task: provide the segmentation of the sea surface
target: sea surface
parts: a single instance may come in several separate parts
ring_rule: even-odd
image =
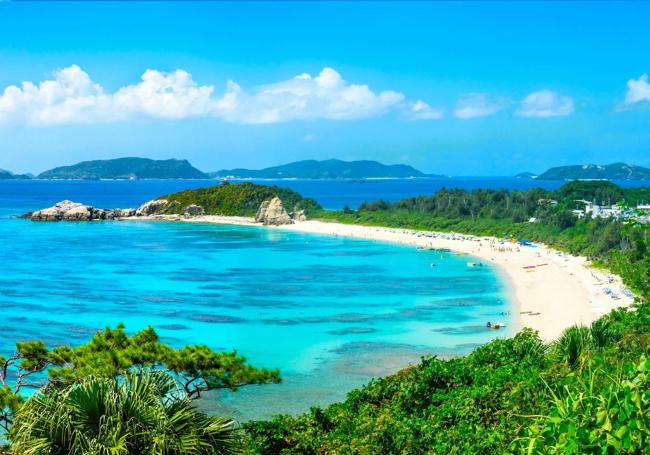
[[[347,392],[374,377],[388,374],[428,354],[451,355],[463,354],[499,335],[506,336],[509,331],[495,332],[484,327],[487,320],[512,324],[507,287],[492,267],[467,268],[468,257],[377,242],[270,230],[263,228],[169,222],[131,221],[37,223],[16,217],[24,212],[49,206],[65,198],[102,207],[133,207],[156,196],[215,183],[211,181],[0,181],[0,355],[11,355],[16,341],[41,338],[51,345],[85,343],[97,329],[124,323],[130,333],[152,325],[166,342],[178,347],[199,342],[218,350],[236,349],[254,365],[280,369],[284,381],[281,385],[250,386],[236,392],[211,393],[200,403],[206,410],[220,412],[242,420],[266,418],[276,413],[297,413],[344,398]],[[375,180],[364,183],[296,181],[275,182],[317,199],[324,207],[335,208],[381,198],[391,200],[434,191],[442,185],[441,181]],[[448,183],[444,186],[499,187],[505,183],[485,180]],[[506,184],[520,188],[523,180],[510,179]]]

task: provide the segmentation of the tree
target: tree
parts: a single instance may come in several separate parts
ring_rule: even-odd
[[[249,365],[244,357],[238,355],[236,351],[226,352],[215,352],[205,345],[187,346],[181,349],[175,349],[161,342],[151,326],[129,337],[121,323],[117,328],[98,331],[88,343],[76,347],[60,346],[50,350],[42,341],[36,341],[16,344],[16,353],[8,358],[0,357],[0,424],[5,430],[9,429],[14,415],[21,406],[25,389],[36,389],[48,386],[63,389],[90,376],[97,376],[111,379],[127,373],[134,368],[150,368],[170,372],[190,398],[199,398],[202,392],[214,389],[236,389],[251,384],[280,383],[279,370],[262,369]]]
[[[12,450],[18,453],[63,455],[90,454],[219,454],[234,453],[236,446],[236,430],[232,421],[216,417],[208,417],[195,408],[191,399],[178,389],[176,380],[168,373],[146,370],[129,373],[118,378],[91,376],[64,388],[50,386],[40,390],[30,397],[16,414],[9,437],[12,442]]]

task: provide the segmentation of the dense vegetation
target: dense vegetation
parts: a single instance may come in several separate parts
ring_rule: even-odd
[[[313,215],[321,218],[341,222],[427,230],[452,231],[478,235],[487,235],[503,238],[521,238],[545,243],[571,253],[595,259],[626,279],[627,284],[647,298],[650,294],[650,225],[629,221],[586,217],[580,219],[570,212],[574,209],[584,208],[584,204],[576,201],[585,200],[605,205],[622,202],[632,207],[643,201],[650,201],[650,187],[624,189],[610,182],[594,181],[578,181],[565,184],[557,190],[551,192],[540,189],[521,191],[493,190],[475,190],[470,192],[460,189],[442,189],[434,195],[403,199],[391,204],[385,201],[364,203],[355,211],[346,208],[339,212],[323,211]]]
[[[344,161],[336,159],[330,159],[321,161],[311,160],[304,160],[258,170],[244,169],[236,169],[222,170],[208,174],[214,177],[265,178],[270,179],[294,178],[317,179],[356,179],[390,177],[396,178],[419,177],[426,175],[410,166],[401,164],[393,165],[385,165],[379,162],[366,160],[358,161]]]
[[[277,196],[281,199],[284,207],[290,213],[296,210],[304,209],[308,213],[316,211],[321,207],[313,200],[304,198],[296,192],[289,189],[273,186],[261,185],[250,183],[243,183],[239,184],[228,184],[183,191],[161,197],[158,199],[166,199],[169,203],[160,211],[169,214],[183,214],[188,206],[193,204],[202,206],[205,214],[212,215],[239,216],[254,216],[262,202]]]
[[[0,429],[9,430],[11,441],[20,444],[32,444],[34,439],[45,438],[42,442],[48,447],[63,437],[60,425],[69,425],[65,431],[74,433],[82,430],[88,433],[97,432],[97,442],[121,444],[123,434],[128,441],[135,427],[165,423],[161,422],[141,422],[139,415],[132,415],[134,428],[112,428],[106,423],[117,417],[110,413],[123,412],[118,408],[106,409],[104,400],[113,399],[119,405],[119,395],[128,391],[129,374],[135,370],[149,369],[168,373],[172,379],[152,378],[161,389],[149,397],[153,402],[142,404],[147,408],[142,412],[170,412],[168,418],[174,420],[169,424],[178,425],[183,422],[172,419],[172,414],[180,419],[189,413],[204,420],[203,434],[223,424],[203,416],[187,404],[187,400],[199,398],[203,392],[216,389],[235,389],[252,384],[276,383],[280,381],[279,371],[254,368],[235,352],[215,352],[203,345],[193,345],[175,349],[161,342],[153,329],[148,328],[131,336],[120,326],[115,329],[108,328],[98,332],[88,343],[74,347],[64,345],[50,349],[41,341],[16,343],[16,352],[8,357],[0,357]],[[79,427],[72,421],[60,422],[54,421],[53,409],[70,398],[71,405],[84,386],[102,390],[108,394],[107,387],[114,391],[106,399],[96,392],[83,404],[95,407],[95,415],[83,416],[79,407],[75,416],[83,420]],[[174,383],[174,395],[164,389],[171,379]],[[35,389],[41,390],[25,402],[27,392]],[[118,450],[112,453],[145,453],[131,448],[126,452]],[[152,449],[149,453],[195,453],[182,451],[157,452]],[[77,453],[110,453],[100,450],[90,450]],[[40,428],[33,428],[34,421],[40,422]],[[91,441],[80,441],[81,445],[95,443]],[[135,438],[133,444],[141,444],[141,439]],[[64,445],[58,453],[67,453]],[[51,453],[44,449],[33,453]],[[148,419],[159,419],[154,415],[149,414]],[[62,413],[68,413],[66,409],[58,409]],[[101,419],[99,413],[107,413]],[[172,430],[162,428],[161,432]],[[182,430],[177,436],[184,436]]]
[[[41,173],[37,178],[44,179],[89,179],[93,180],[102,179],[204,179],[209,177],[194,167],[186,160],[171,159],[167,160],[154,160],[143,158],[120,158],[116,159],[85,161],[74,165],[57,167]]]
[[[425,357],[420,364],[383,379],[374,380],[364,387],[349,394],[346,400],[323,409],[314,407],[310,413],[298,417],[280,416],[270,421],[245,423],[247,434],[246,445],[251,453],[278,454],[359,453],[367,454],[536,453],[574,454],[595,453],[647,453],[650,442],[650,334],[650,306],[642,305],[635,311],[619,310],[587,327],[571,327],[556,343],[546,347],[534,332],[526,329],[511,339],[496,340],[476,350],[469,356],[447,360]]]
[[[213,416],[207,416],[195,408],[190,398],[178,391],[176,382],[172,376],[160,371],[145,370],[130,372],[119,378],[96,376],[82,377],[79,382],[63,388],[48,388],[40,390],[22,406],[16,417],[11,431],[12,450],[18,453],[57,455],[121,454],[195,454],[234,453],[237,446],[236,431],[232,421]]]

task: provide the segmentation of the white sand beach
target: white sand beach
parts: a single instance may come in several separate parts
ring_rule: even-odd
[[[589,324],[614,308],[630,305],[634,300],[621,292],[622,280],[602,270],[593,268],[587,259],[562,253],[540,244],[535,247],[522,246],[489,237],[477,237],[468,235],[353,225],[319,221],[306,221],[288,225],[269,227],[276,229],[390,242],[424,248],[445,248],[459,254],[468,255],[468,262],[480,261],[497,267],[509,284],[514,305],[513,311],[519,319],[519,327],[510,327],[516,331],[523,327],[529,327],[539,331],[541,337],[547,341],[557,338],[565,328],[575,324]],[[215,216],[200,216],[189,218],[179,218],[183,221],[245,225],[257,225],[252,218]],[[608,287],[620,297],[617,301],[603,291]],[[154,217],[154,219],[166,219],[166,217]]]

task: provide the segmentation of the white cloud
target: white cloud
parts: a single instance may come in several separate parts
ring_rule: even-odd
[[[168,73],[147,69],[138,84],[122,87],[112,95],[113,109],[118,116],[127,118],[140,115],[148,117],[171,119],[178,119],[208,115],[213,110],[213,101],[211,97],[214,90],[212,86],[198,86],[189,73],[183,70],[178,70]]]
[[[457,101],[453,114],[456,118],[463,119],[469,119],[493,115],[503,108],[503,103],[492,101],[489,100],[486,94],[480,93],[470,93],[463,96]]]
[[[347,120],[379,116],[404,104],[404,94],[391,90],[374,92],[366,85],[348,83],[333,68],[324,68],[316,78],[304,73],[288,80],[265,85],[249,93],[232,81],[227,82],[225,92],[217,97],[213,86],[197,84],[185,70],[177,70],[169,73],[148,69],[137,84],[125,86],[109,94],[76,64],[53,73],[53,78],[39,83],[24,82],[19,86],[8,86],[0,96],[0,123],[23,123],[31,125],[41,125],[122,121],[137,118],[182,119],[193,117],[217,117],[229,122],[244,123],[271,123],[307,119],[328,119]]]
[[[417,101],[410,103],[408,110],[404,114],[407,119],[412,120],[433,120],[440,119],[444,117],[444,112],[440,109],[434,108],[425,102],[421,100],[417,100]]]
[[[630,105],[639,103],[644,102],[650,102],[650,85],[648,82],[648,74],[644,74],[639,77],[639,80],[631,79],[627,82],[627,88],[628,88],[625,99],[624,104],[629,106]]]
[[[531,93],[523,99],[515,114],[521,117],[532,117],[543,118],[559,116],[564,116],[572,114],[574,110],[574,103],[572,98],[568,96],[559,96],[556,92],[549,90],[542,90]]]

